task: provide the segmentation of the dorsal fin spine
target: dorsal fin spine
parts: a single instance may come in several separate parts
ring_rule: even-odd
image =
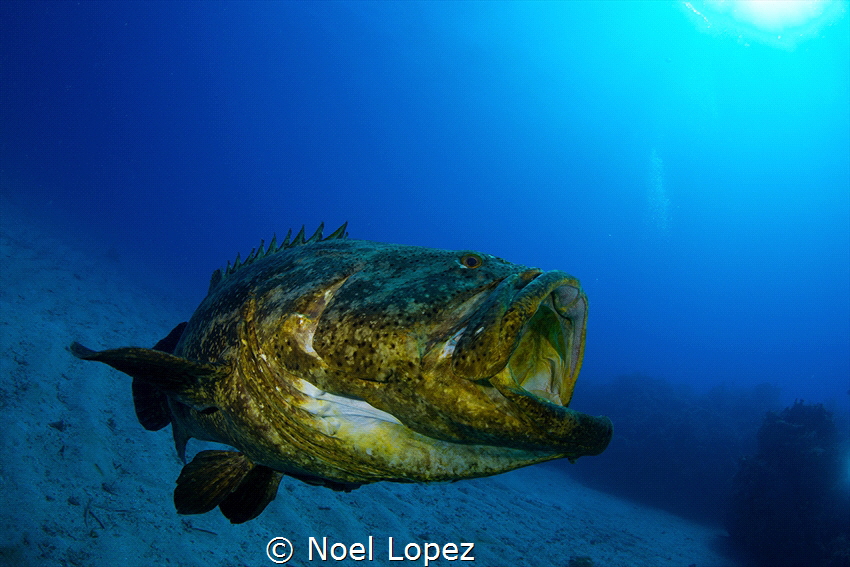
[[[315,232],[305,243],[308,244],[322,240],[322,234],[324,227],[323,221],[319,226]]]
[[[347,237],[346,229],[347,227],[347,221],[328,236],[325,240],[338,239]]]
[[[293,239],[292,230],[289,229],[286,236],[279,245],[275,234],[268,247],[264,249],[264,240],[261,240],[259,247],[252,250],[243,261],[238,253],[232,264],[229,260],[226,267],[213,273],[209,287],[208,294],[218,287],[223,280],[241,268],[265,257],[290,248],[329,240],[344,239],[348,237],[346,222],[326,237],[323,237],[324,223],[321,223],[309,239],[305,239],[305,230],[304,225]]]
[[[305,243],[305,228],[303,224],[300,230],[295,237],[289,247],[300,245]]]

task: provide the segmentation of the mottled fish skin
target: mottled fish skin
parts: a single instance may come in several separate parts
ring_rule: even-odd
[[[241,472],[249,463],[338,489],[383,480],[416,482],[453,480],[490,475],[547,460],[601,454],[612,436],[611,421],[567,409],[583,355],[587,301],[576,279],[560,271],[543,272],[474,251],[451,251],[347,239],[338,230],[333,238],[304,240],[302,231],[291,244],[275,251],[253,253],[243,265],[214,274],[209,293],[193,315],[171,355],[155,354],[155,361],[185,360],[198,365],[193,379],[177,389],[157,378],[150,379],[165,392],[178,453],[182,456],[191,437],[233,445],[248,459],[233,465]],[[129,371],[113,360],[124,356],[116,350],[97,353],[78,346],[77,357],[104,361],[141,379],[150,374]]]

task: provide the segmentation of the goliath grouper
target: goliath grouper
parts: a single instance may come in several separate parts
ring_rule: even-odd
[[[450,251],[346,239],[345,225],[324,239],[320,228],[307,240],[303,230],[293,239],[253,251],[246,260],[213,273],[208,294],[192,316],[152,349],[129,347],[96,352],[74,342],[70,351],[79,358],[103,362],[133,377],[135,411],[144,428],[155,431],[171,424],[178,454],[185,461],[186,442],[192,437],[234,446],[238,451],[208,450],[199,452],[179,475],[173,501],[179,514],[206,513],[217,506],[233,524],[257,517],[274,497],[283,473],[313,484],[347,491],[373,481],[428,482],[487,476],[552,459],[601,454],[610,441],[613,426],[608,418],[590,416],[568,408],[583,356],[588,301],[577,280],[561,271],[544,272],[473,251]]]

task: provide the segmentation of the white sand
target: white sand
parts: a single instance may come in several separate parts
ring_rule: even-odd
[[[0,407],[2,418],[0,474],[1,526],[0,563],[18,566],[156,565],[205,566],[273,565],[264,550],[271,537],[288,537],[296,551],[288,565],[308,565],[307,544],[309,536],[350,545],[374,537],[374,561],[326,561],[332,564],[424,565],[424,560],[388,562],[387,538],[394,537],[396,555],[402,555],[405,543],[474,542],[474,562],[439,560],[435,565],[566,566],[573,556],[589,556],[596,566],[717,566],[733,563],[711,549],[722,532],[585,488],[555,467],[542,465],[487,479],[435,485],[377,484],[344,495],[284,477],[277,498],[257,520],[233,527],[217,510],[201,516],[178,516],[172,505],[172,489],[182,466],[175,455],[169,428],[153,433],[142,430],[133,413],[129,378],[103,365],[75,360],[66,349],[73,339],[95,349],[132,345],[151,346],[189,314],[165,295],[143,287],[102,250],[83,251],[73,242],[53,240],[33,225],[20,221],[8,203],[2,202],[0,264]],[[192,441],[190,452],[202,446]]]

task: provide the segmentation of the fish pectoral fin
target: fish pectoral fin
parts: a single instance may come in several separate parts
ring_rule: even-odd
[[[218,506],[231,523],[243,523],[258,516],[276,496],[281,473],[261,465],[254,465],[244,454],[232,451],[212,450],[200,451],[183,469],[177,480],[177,485],[174,492],[174,501],[177,512],[181,514],[198,514],[207,512]]]
[[[92,350],[74,341],[70,347],[71,353],[78,358],[102,362],[143,382],[151,384],[166,394],[200,411],[216,406],[211,383],[228,374],[228,368],[223,365],[206,364],[190,360],[157,350],[135,347],[127,347],[98,351]]]

